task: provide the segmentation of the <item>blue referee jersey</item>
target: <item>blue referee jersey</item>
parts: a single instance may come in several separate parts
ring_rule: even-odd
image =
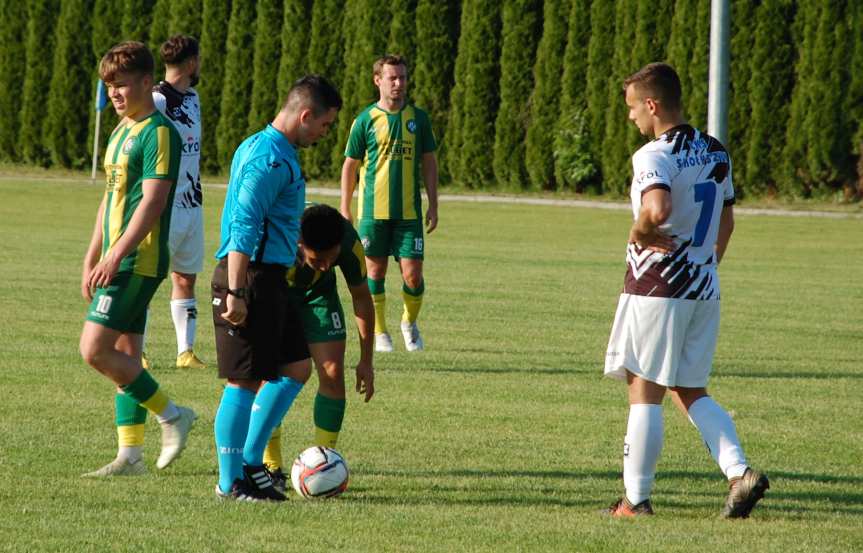
[[[228,187],[221,222],[221,235],[220,246],[215,257],[222,260],[232,250],[248,255],[253,262],[291,266],[295,263],[301,216],[305,202],[305,182],[301,172],[296,150],[282,133],[269,124],[265,129],[247,138],[235,151],[232,162]]]

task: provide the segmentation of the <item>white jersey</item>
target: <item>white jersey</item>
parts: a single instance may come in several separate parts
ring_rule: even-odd
[[[730,157],[721,143],[714,138],[688,125],[680,125],[669,130],[637,151],[632,158],[634,176],[631,187],[631,199],[634,218],[638,218],[643,193],[656,188],[667,189],[671,195],[671,214],[660,230],[674,238],[677,247],[672,253],[664,254],[642,249],[635,244],[629,244],[627,250],[627,271],[623,293],[646,296],[689,299],[719,299],[719,290],[714,251],[723,207],[734,203]]]
[[[200,207],[202,203],[202,189],[200,179],[200,158],[201,120],[199,100],[197,93],[193,88],[189,88],[182,94],[169,83],[162,81],[153,89],[153,98],[157,109],[172,121],[182,140],[182,152],[178,178],[174,199],[174,206],[186,208]]]

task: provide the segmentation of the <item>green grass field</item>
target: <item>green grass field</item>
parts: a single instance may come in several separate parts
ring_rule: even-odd
[[[145,454],[152,473],[142,478],[92,482],[78,476],[113,459],[116,442],[111,385],[81,361],[76,347],[86,305],[79,294],[81,263],[102,188],[89,184],[4,180],[0,182],[0,314],[0,545],[1,551],[367,551],[804,552],[863,552],[863,393],[863,221],[740,216],[723,268],[723,319],[711,388],[714,396],[733,413],[749,459],[771,476],[772,488],[750,520],[731,522],[717,518],[727,487],[691,424],[667,403],[666,438],[654,494],[655,518],[622,521],[605,519],[596,512],[621,495],[621,452],[627,414],[624,385],[601,377],[605,347],[623,277],[623,249],[630,214],[605,210],[450,202],[442,204],[440,228],[427,239],[427,296],[421,319],[427,352],[409,355],[402,350],[377,357],[376,397],[368,405],[351,396],[340,448],[353,470],[350,490],[338,500],[311,502],[295,498],[283,505],[222,504],[215,499],[216,468],[212,424],[222,388],[213,370],[191,372],[174,369],[175,344],[165,284],[154,300],[148,347],[156,377],[171,396],[201,414],[184,457],[162,474],[152,467],[160,445],[157,424],[149,421]],[[212,363],[215,357],[207,297],[224,190],[206,189],[207,263],[200,285],[199,355]],[[286,419],[283,441],[288,460],[312,441],[311,404],[316,383],[314,376]],[[389,324],[395,330],[400,309],[399,282],[390,278]],[[348,363],[357,358],[356,332],[349,333]]]

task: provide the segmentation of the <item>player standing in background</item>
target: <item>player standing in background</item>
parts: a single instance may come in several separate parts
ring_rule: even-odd
[[[174,200],[169,241],[172,273],[171,312],[177,339],[178,351],[176,364],[177,368],[204,368],[205,364],[193,352],[196,333],[197,307],[194,290],[197,274],[203,270],[204,234],[200,164],[201,118],[198,94],[193,87],[198,83],[200,72],[199,46],[197,40],[187,36],[178,35],[170,38],[160,46],[160,54],[166,66],[165,78],[152,90],[156,108],[173,123],[182,140],[182,153],[178,180]]]
[[[379,100],[365,108],[354,120],[349,136],[341,176],[341,213],[352,222],[351,203],[359,169],[358,230],[365,250],[369,285],[375,308],[375,351],[388,352],[393,350],[392,341],[386,326],[385,286],[388,258],[391,254],[400,264],[403,281],[404,312],[400,324],[407,351],[420,351],[425,346],[416,322],[422,304],[425,287],[423,276],[424,247],[420,174],[426,187],[428,206],[425,218],[426,230],[430,233],[437,227],[438,217],[436,143],[428,115],[407,100],[408,77],[406,60],[400,56],[389,55],[376,60],[373,66],[373,80],[379,91]]]
[[[313,205],[305,210],[302,218],[297,263],[288,272],[287,278],[296,302],[300,307],[304,334],[318,373],[319,387],[314,403],[315,445],[335,448],[342,426],[346,405],[344,370],[346,335],[345,317],[336,285],[335,267],[339,267],[351,294],[354,314],[359,332],[360,358],[356,367],[356,391],[368,402],[374,394],[373,344],[375,308],[366,281],[366,269],[362,245],[355,229],[338,211],[327,205]],[[276,425],[264,454],[264,462],[273,474],[274,482],[283,490],[286,478],[281,469],[283,462],[281,451],[281,420]]]
[[[644,135],[656,138],[634,153],[631,195],[634,219],[627,248],[627,270],[606,354],[605,375],[627,380],[630,409],[624,448],[624,475],[625,495],[606,511],[616,517],[653,514],[650,498],[663,439],[662,399],[669,389],[678,405],[684,407],[731,486],[722,515],[729,518],[746,518],[769,487],[768,478],[748,466],[732,419],[707,393],[706,387],[711,370],[719,326],[720,289],[717,267],[726,250],[734,225],[734,195],[729,154],[718,140],[688,125],[684,120],[679,77],[670,65],[652,62],[624,81],[629,117]]]
[[[295,263],[306,184],[299,165],[297,148],[312,145],[327,133],[341,105],[341,98],[335,88],[323,77],[307,76],[294,83],[281,110],[270,125],[243,141],[234,154],[221,223],[221,240],[212,282],[213,309],[219,376],[227,381],[215,419],[215,432],[219,469],[218,497],[227,499],[284,501],[285,495],[273,488],[271,476],[263,464],[263,452],[277,422],[282,419],[310,374],[309,354],[297,309],[290,300],[286,272]]]
[[[162,426],[162,450],[155,466],[165,468],[181,454],[196,416],[191,409],[175,406],[140,362],[148,304],[159,285],[167,275],[169,265],[168,236],[171,219],[171,207],[180,160],[180,138],[173,126],[154,106],[152,95],[154,60],[146,46],[139,42],[123,42],[110,49],[100,61],[99,76],[108,85],[108,95],[121,120],[109,139],[104,161],[107,183],[83,266],[81,293],[90,303],[80,342],[80,351],[84,360],[118,386],[115,401],[119,443],[118,457],[106,466],[83,476],[99,477],[143,474],[147,470],[141,458],[147,410],[154,414]]]

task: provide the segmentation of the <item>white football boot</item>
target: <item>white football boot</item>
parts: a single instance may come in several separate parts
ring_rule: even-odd
[[[83,474],[82,477],[89,478],[102,478],[118,476],[138,476],[146,474],[148,472],[145,464],[141,458],[133,462],[123,458],[116,458],[115,460],[99,469],[95,471]]]
[[[375,333],[375,352],[393,352],[394,350],[392,340],[388,333]]]
[[[404,339],[406,350],[410,352],[421,351],[424,349],[424,343],[417,325],[416,322],[411,323],[407,321],[401,321],[401,331]]]
[[[189,433],[197,417],[196,413],[191,409],[186,407],[178,406],[180,414],[176,419],[162,423],[162,448],[158,459],[156,465],[158,469],[164,469],[179,457],[185,447]]]

